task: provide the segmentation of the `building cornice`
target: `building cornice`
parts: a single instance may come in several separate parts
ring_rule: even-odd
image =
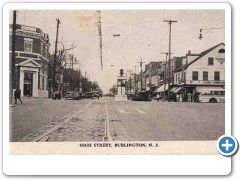
[[[15,53],[19,53],[18,54],[17,58],[29,58],[34,59],[30,57],[26,57],[19,55],[22,54],[28,54],[37,56],[39,58],[34,58],[37,60],[41,60],[41,58],[48,62],[49,62],[49,60],[41,55],[37,53],[33,53],[21,51],[15,51]],[[12,53],[12,51],[9,51],[9,53]]]

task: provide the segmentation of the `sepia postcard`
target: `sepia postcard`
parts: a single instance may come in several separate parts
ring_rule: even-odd
[[[44,6],[33,4],[26,6],[22,4],[9,4],[4,9],[6,13],[4,26],[6,43],[5,52],[9,65],[3,68],[9,68],[9,88],[8,109],[9,125],[7,123],[9,155],[121,155],[156,155],[210,155],[219,155],[216,143],[221,136],[231,132],[231,10],[227,4],[171,4],[139,4],[135,7],[132,3],[126,9],[121,2],[117,5],[91,4],[58,4],[57,8],[44,8]]]

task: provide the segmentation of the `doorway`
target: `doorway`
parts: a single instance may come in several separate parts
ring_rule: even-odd
[[[24,75],[24,90],[23,95],[25,96],[32,97],[33,91],[33,73],[29,72],[25,72]]]

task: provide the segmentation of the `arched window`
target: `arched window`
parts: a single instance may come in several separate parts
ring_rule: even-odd
[[[225,53],[225,49],[221,49],[217,52],[220,53]]]

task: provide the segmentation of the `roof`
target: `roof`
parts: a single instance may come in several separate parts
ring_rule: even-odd
[[[199,57],[198,57],[190,63],[186,66],[189,66],[195,62],[199,59],[201,58],[216,48],[221,45],[225,45],[224,46],[226,45],[223,43],[221,43],[217,45],[204,51],[202,53],[201,52]]]
[[[207,54],[216,48],[221,45],[225,45],[224,46],[226,45],[223,43],[219,43],[219,44],[204,51],[200,53],[198,57],[191,62],[189,64],[185,65],[184,69],[187,69],[188,67],[189,66],[195,62],[200,59]],[[177,72],[178,72],[182,70],[182,68],[178,68],[178,69],[174,71]]]

